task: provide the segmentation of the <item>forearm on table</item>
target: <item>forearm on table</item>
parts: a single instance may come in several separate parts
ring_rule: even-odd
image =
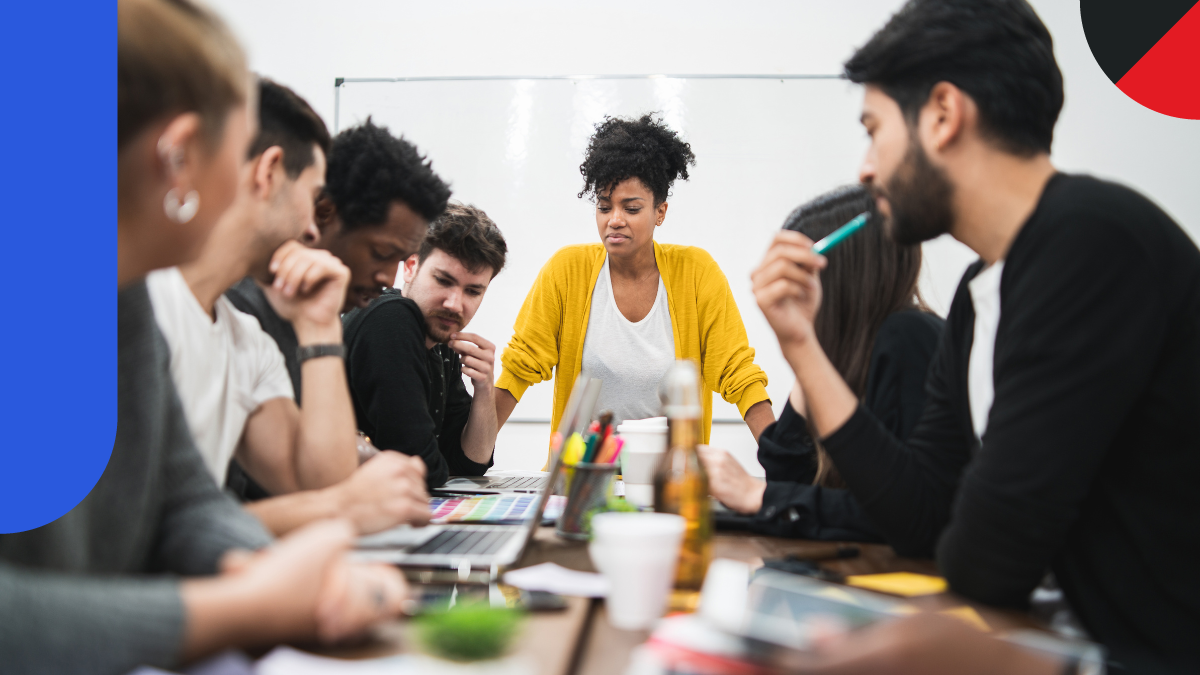
[[[302,395],[303,405],[300,411],[300,426],[295,457],[295,470],[297,482],[301,489],[313,489],[327,487],[347,478],[358,465],[356,443],[357,426],[346,379],[344,361],[334,357],[319,357],[305,361],[302,366]],[[340,324],[335,328],[297,330],[300,344],[341,344]]]
[[[182,661],[187,662],[230,647],[251,647],[275,643],[315,632],[315,622],[306,626],[304,617],[289,616],[286,612],[273,611],[273,607],[259,599],[256,589],[250,588],[235,576],[185,580],[180,586],[186,617]]]
[[[795,373],[803,394],[801,402],[807,404],[808,417],[820,438],[825,438],[832,434],[848,421],[858,406],[858,400],[814,338],[799,344],[783,346],[784,356]]]
[[[291,531],[316,520],[339,516],[342,510],[341,494],[338,487],[334,486],[326,489],[303,491],[253,502],[245,505],[245,509],[261,521],[274,536],[281,537]]]
[[[464,453],[469,460],[480,464],[487,464],[492,456],[498,431],[497,406],[495,398],[495,388],[490,385],[477,387],[471,406],[470,413],[462,434],[461,444]]]

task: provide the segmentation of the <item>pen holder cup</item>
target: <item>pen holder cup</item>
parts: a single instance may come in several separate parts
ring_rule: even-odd
[[[618,466],[614,463],[581,463],[571,466],[563,466],[566,490],[568,497],[567,502],[556,523],[556,534],[560,537],[573,540],[585,541],[590,539],[590,517],[595,509],[604,507],[612,491],[612,482]]]

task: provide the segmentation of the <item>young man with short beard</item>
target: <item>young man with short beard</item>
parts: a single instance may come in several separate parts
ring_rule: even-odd
[[[1200,662],[1200,584],[1195,580],[1192,547],[1200,538],[1200,440],[1195,421],[1200,405],[1200,251],[1175,222],[1149,200],[1128,188],[1082,175],[1060,174],[1050,162],[1051,137],[1063,100],[1062,80],[1047,29],[1024,0],[912,0],[845,64],[848,79],[865,85],[862,121],[872,141],[860,177],[874,191],[888,231],[900,243],[916,243],[948,232],[981,256],[966,272],[952,303],[943,340],[929,371],[927,406],[906,444],[894,440],[849,391],[814,338],[813,318],[822,301],[819,271],[826,263],[797,232],[780,232],[753,278],[755,295],[804,391],[810,421],[846,482],[888,541],[903,555],[933,555],[953,591],[976,601],[1020,608],[1050,570],[1090,636],[1107,646],[1113,659],[1136,673],[1196,667]]]
[[[476,334],[462,332],[477,311],[492,279],[504,268],[507,247],[498,228],[482,210],[452,203],[431,227],[418,253],[404,262],[404,295],[389,289],[367,307],[345,315],[346,366],[358,427],[380,448],[420,457],[426,462],[428,487],[440,487],[450,475],[481,475],[490,467],[498,428],[493,395],[494,345]],[[468,394],[462,380],[463,374],[471,379],[475,397]]]

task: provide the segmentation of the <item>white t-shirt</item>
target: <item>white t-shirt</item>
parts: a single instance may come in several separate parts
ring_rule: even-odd
[[[973,427],[977,437],[981,438],[987,428],[988,418],[994,398],[994,384],[993,373],[995,341],[1001,312],[1000,297],[1000,285],[1004,261],[1000,260],[982,270],[968,283],[974,309],[974,332],[968,367],[968,397]]]
[[[263,331],[257,319],[236,309],[223,294],[215,304],[215,322],[203,309],[176,267],[150,273],[146,281],[157,322],[171,351],[171,373],[196,444],[217,485],[224,485],[229,462],[236,450],[248,417],[265,402],[277,398],[293,399],[293,389],[282,355],[273,339]]]
[[[631,419],[645,419],[661,415],[661,403],[658,393],[659,382],[675,360],[674,340],[666,290],[660,276],[655,302],[649,313],[641,320],[635,323],[625,318],[618,308],[613,295],[609,266],[607,258],[594,287],[583,351],[582,370],[603,383],[596,411],[609,410],[614,413],[614,424]]]

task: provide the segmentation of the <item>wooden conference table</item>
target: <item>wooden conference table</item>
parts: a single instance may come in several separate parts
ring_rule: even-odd
[[[568,596],[565,611],[530,613],[514,651],[538,667],[535,675],[623,675],[633,649],[648,639],[649,631],[625,631],[614,628],[608,622],[602,601]],[[718,532],[714,540],[713,557],[735,559],[756,566],[764,559],[792,555],[817,559],[832,556],[839,543],[784,539],[737,532]],[[899,558],[889,546],[878,544],[854,544],[862,551],[857,558],[823,561],[821,566],[846,575],[905,571],[936,575],[933,561]],[[553,562],[568,568],[584,571],[594,571],[584,543],[566,541],[556,537],[552,527],[541,527],[517,567]],[[321,650],[322,655],[347,658],[372,658],[404,653],[414,649],[407,637],[407,622],[397,621],[377,628],[371,643],[351,648]],[[1023,615],[993,610],[975,605],[978,615],[994,630],[1032,626],[1031,620]],[[941,610],[971,604],[947,593],[909,599],[911,603],[924,609]]]

